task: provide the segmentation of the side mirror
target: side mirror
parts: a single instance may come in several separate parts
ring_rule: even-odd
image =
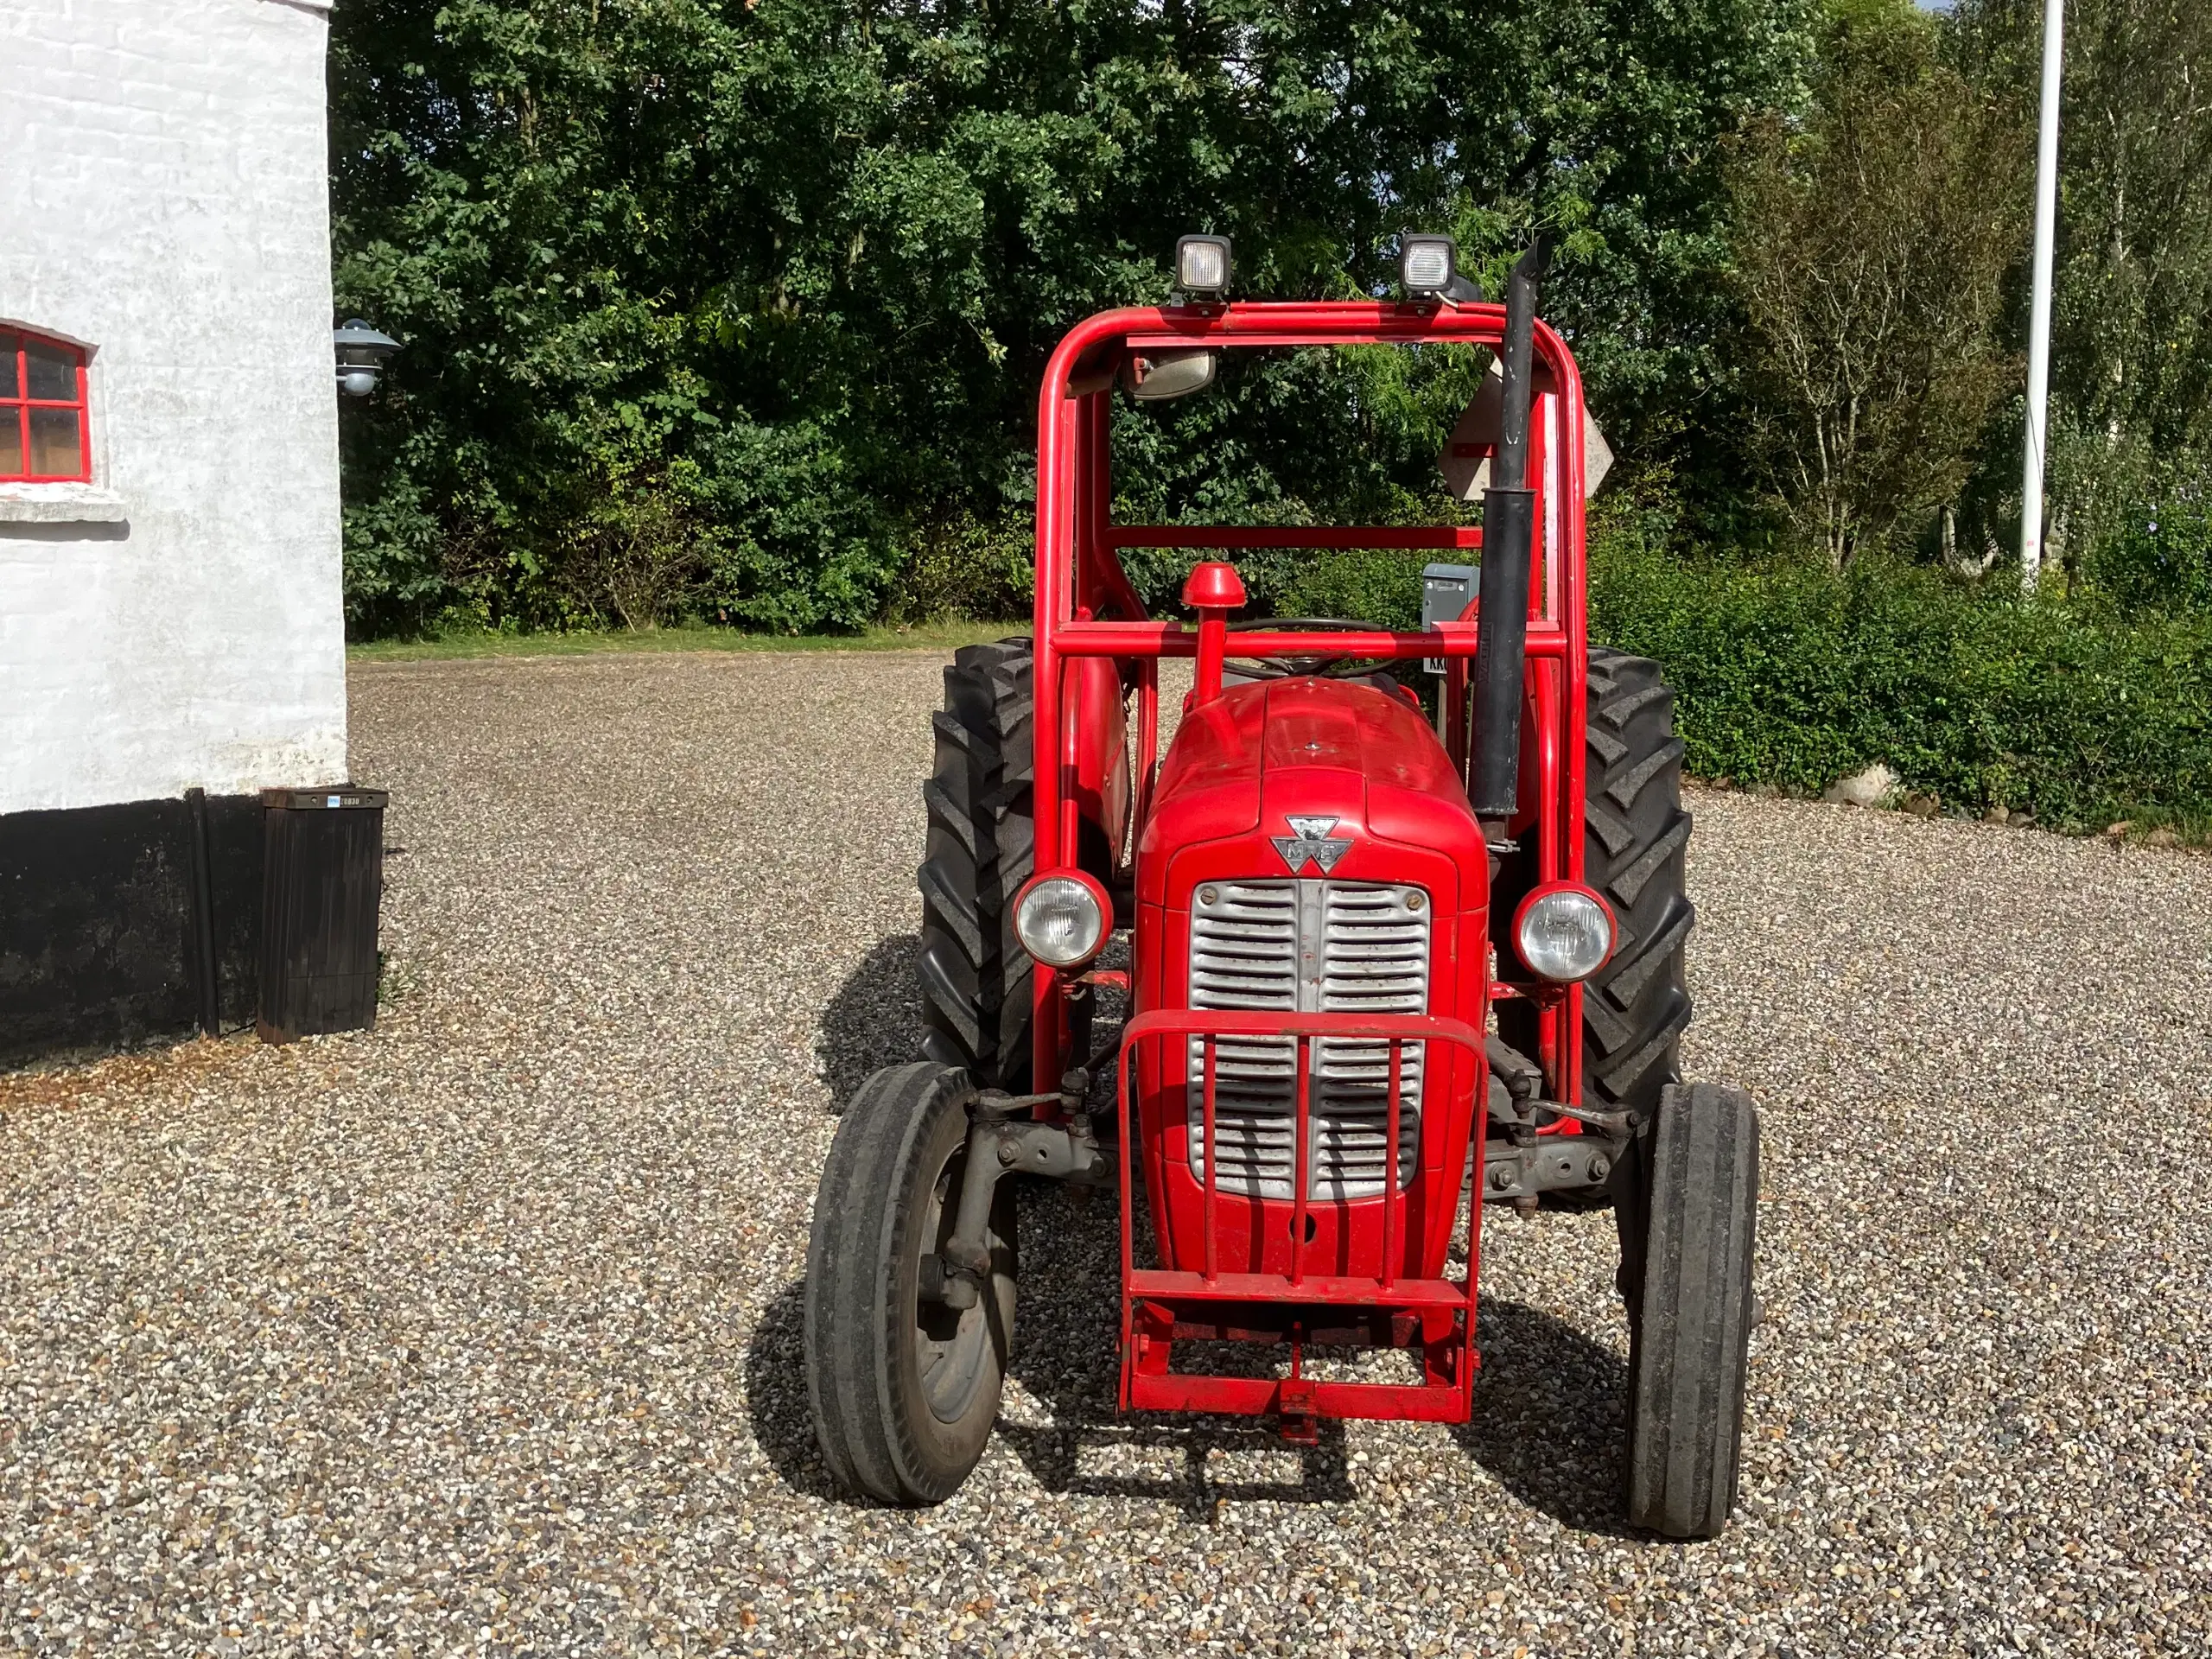
[[[1166,400],[1184,397],[1206,389],[1214,380],[1217,359],[1216,353],[1203,350],[1166,352],[1148,356],[1133,355],[1125,360],[1122,372],[1123,383],[1135,398],[1146,401]]]

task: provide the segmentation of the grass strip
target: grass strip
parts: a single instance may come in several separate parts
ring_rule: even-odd
[[[1025,621],[920,624],[906,627],[881,626],[848,635],[777,635],[710,626],[687,626],[636,631],[511,633],[484,632],[460,632],[414,640],[385,640],[348,645],[348,660],[365,663],[434,661],[634,653],[702,652],[791,653],[920,650],[944,652],[1026,631]]]

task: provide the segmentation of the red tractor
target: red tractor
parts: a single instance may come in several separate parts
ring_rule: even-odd
[[[957,652],[935,727],[920,961],[927,1058],[875,1072],[847,1106],[817,1193],[804,1309],[810,1402],[823,1458],[842,1484],[889,1503],[940,1502],[966,1478],[992,1430],[1015,1313],[1015,1174],[1115,1188],[1121,1205],[1121,1408],[1273,1415],[1287,1439],[1311,1443],[1323,1417],[1465,1421],[1478,1368],[1476,1267],[1484,1207],[1614,1209],[1631,1340],[1624,1479],[1630,1522],[1679,1538],[1717,1533],[1734,1504],[1750,1325],[1758,1126],[1746,1095],[1676,1078],[1690,907],[1671,695],[1653,663],[1588,645],[1585,614],[1585,415],[1577,366],[1559,334],[1534,317],[1540,251],[1515,266],[1504,305],[1483,302],[1445,238],[1405,239],[1402,302],[1229,303],[1225,240],[1186,237],[1177,251],[1184,304],[1106,311],[1072,328],[1050,359],[1040,394],[1034,633]],[[1109,514],[1109,425],[1117,385],[1144,400],[1204,390],[1223,352],[1443,341],[1489,347],[1503,373],[1462,426],[1458,460],[1488,467],[1481,527],[1299,529],[1118,525]],[[1418,632],[1333,619],[1248,619],[1233,565],[1198,563],[1181,596],[1197,624],[1149,619],[1117,556],[1127,547],[1480,549],[1479,570],[1432,565],[1432,592],[1459,593]],[[1159,756],[1159,664],[1193,658],[1195,681],[1165,757]],[[1436,715],[1377,664],[1419,658],[1442,668]],[[1342,1376],[1346,1347],[1402,1350],[1399,1382]],[[1126,993],[1127,1021],[1093,1052],[1094,991]],[[1205,1364],[1225,1344],[1266,1344],[1243,1364]],[[1128,970],[1095,965],[1126,928]],[[1112,1061],[1111,1113],[1091,1094]]]

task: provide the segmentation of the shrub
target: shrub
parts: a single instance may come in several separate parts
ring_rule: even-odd
[[[2084,562],[2090,583],[2131,613],[2154,613],[2177,607],[2212,613],[2212,499],[2207,499],[2212,479],[2196,478],[2124,508],[2112,532],[2093,545]]]
[[[1602,539],[1592,562],[1592,638],[1658,659],[1677,690],[1689,771],[1710,778],[1814,791],[1878,759],[1948,807],[1979,811],[1994,805],[2030,811],[2050,826],[2082,830],[2133,815],[2194,819],[2212,810],[2212,623],[2202,619],[2126,620],[2053,603],[2030,604],[1956,586],[1934,572],[1876,563],[1840,576],[1793,564],[1754,568],[1691,564],[1624,537]]]
[[[1808,34],[1802,0],[1694,0],[1656,9],[1541,0],[1476,29],[1458,6],[1382,7],[1366,34],[1339,8],[1122,5],[887,6],[830,0],[347,0],[331,21],[334,300],[405,342],[378,393],[344,416],[351,618],[356,634],[431,628],[456,611],[503,628],[566,625],[604,582],[563,569],[577,547],[601,553],[594,459],[613,434],[651,469],[698,468],[697,519],[723,528],[694,601],[702,612],[780,631],[859,629],[882,618],[914,525],[995,520],[1033,480],[1039,374],[1063,330],[1093,310],[1164,298],[1176,236],[1196,227],[1234,234],[1241,289],[1288,299],[1383,292],[1407,226],[1447,227],[1491,280],[1538,224],[1567,230],[1547,307],[1570,331],[1626,454],[1707,403],[1732,303],[1710,271],[1726,213],[1717,156],[1747,115],[1791,96]],[[1225,372],[1219,394],[1116,426],[1117,480],[1151,498],[1143,516],[1220,518],[1296,503],[1329,518],[1370,518],[1374,497],[1422,486],[1476,368],[1471,352],[1425,346],[1418,353],[1274,353]]]
[[[1306,560],[1284,585],[1276,608],[1280,613],[1357,619],[1397,629],[1415,629],[1421,626],[1423,565],[1445,556],[1384,550],[1351,550],[1316,555]]]
[[[414,631],[451,595],[442,563],[447,532],[427,499],[427,493],[410,477],[389,479],[382,491],[347,501],[343,512],[343,575],[346,626],[350,637],[376,637]]]
[[[690,479],[652,475],[626,468],[614,470],[605,480],[604,493],[578,514],[556,572],[556,587],[580,616],[598,624],[613,620],[633,632],[676,620],[695,602],[710,563],[727,539],[718,527],[702,520],[685,487]]]
[[[1028,618],[1033,605],[1033,531],[1030,520],[1019,518],[992,524],[960,518],[925,526],[909,537],[911,550],[898,576],[891,582],[885,620],[893,625],[952,620],[1014,620]]]
[[[1878,760],[1948,809],[1978,814],[1995,806],[2031,812],[2051,827],[2095,830],[2120,818],[2198,823],[2212,813],[2212,615],[2117,617],[2100,607],[2020,602],[2008,594],[1963,585],[1935,570],[1873,559],[1840,575],[1809,563],[1689,560],[1662,550],[1633,499],[1601,499],[1591,516],[1591,638],[1657,659],[1676,690],[1689,771],[1700,777],[1812,793]],[[1419,626],[1424,553],[1359,551],[1263,556],[1239,562],[1256,608],[1274,613],[1354,617],[1402,629]],[[2166,547],[2194,548],[2187,520],[2160,520]]]

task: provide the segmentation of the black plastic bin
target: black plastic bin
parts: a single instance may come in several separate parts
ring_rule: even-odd
[[[378,931],[382,887],[383,820],[389,791],[346,787],[319,790],[279,789],[263,791],[265,856],[257,1033],[264,1042],[279,1043],[312,1033],[371,1028],[375,1020],[378,967]]]

